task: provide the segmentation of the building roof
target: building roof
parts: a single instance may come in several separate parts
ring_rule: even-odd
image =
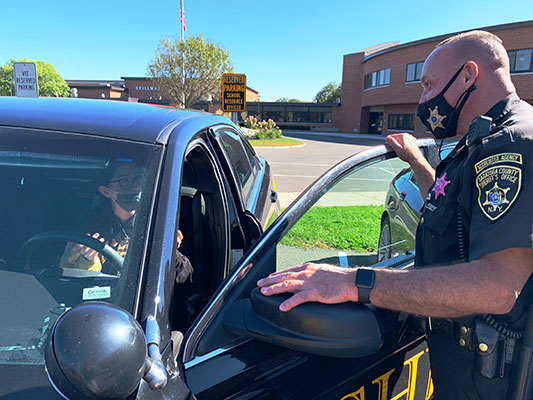
[[[364,53],[365,56],[381,51],[382,51],[391,47],[397,46],[399,43],[399,41],[395,41],[391,42],[388,42],[374,45],[358,51],[354,53],[349,53],[352,54],[357,54]]]
[[[86,88],[86,89],[90,88],[94,89],[95,88],[109,88],[116,91],[125,91],[124,85],[124,81],[109,81],[87,80],[66,80],[67,85],[71,88]]]
[[[374,57],[394,51],[426,43],[444,40],[446,38],[460,33],[467,32],[473,29],[469,29],[467,30],[459,31],[440,35],[418,40],[402,44],[398,42],[388,42],[391,43],[396,43],[396,45],[386,47],[368,54],[365,52],[365,57],[361,60],[364,62]],[[477,28],[473,28],[479,30],[485,30],[490,32],[520,27],[531,26],[533,25],[533,20],[524,21],[490,26]],[[385,43],[385,44],[373,46],[366,49],[372,49],[373,47],[385,45],[389,43]]]
[[[144,104],[105,100],[70,98],[30,98],[0,97],[0,126],[22,127],[79,133],[133,140],[151,143],[165,143],[166,137],[166,127],[175,126],[187,120],[193,119],[207,127],[218,123],[229,122],[226,118],[210,114],[179,110],[173,108]]]
[[[69,86],[72,85],[76,86],[80,85],[87,86],[104,86],[109,85],[118,86],[122,86],[124,85],[124,81],[120,80],[70,80],[65,80],[65,81]]]

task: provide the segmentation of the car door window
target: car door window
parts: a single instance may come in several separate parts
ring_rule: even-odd
[[[384,261],[378,263],[384,222],[387,218],[401,220],[388,211],[395,180],[408,165],[395,158],[382,147],[365,154],[356,155],[335,167],[319,179],[265,232],[257,246],[251,249],[231,273],[186,338],[182,356],[188,383],[194,392],[218,392],[227,388],[227,379],[232,379],[231,368],[242,369],[242,355],[257,354],[258,349],[268,349],[257,359],[246,363],[246,367],[261,370],[271,363],[285,362],[284,367],[288,372],[292,369],[304,375],[320,368],[336,371],[328,379],[328,395],[337,394],[339,399],[353,390],[363,390],[359,387],[366,382],[371,389],[373,381],[354,381],[348,385],[351,389],[341,387],[343,383],[355,379],[351,371],[356,364],[362,369],[368,367],[368,359],[345,359],[349,368],[338,367],[343,361],[339,359],[302,355],[288,351],[282,347],[269,345],[228,328],[232,323],[231,315],[236,317],[235,321],[242,321],[241,308],[250,298],[250,294],[257,286],[257,280],[262,278],[277,270],[311,261],[350,267],[358,265],[404,267],[412,265],[414,252],[394,257],[392,251]],[[214,380],[211,387],[205,384],[205,373],[218,367],[223,360],[225,364],[224,377]],[[419,334],[410,334],[405,340],[410,343],[417,360],[425,350],[413,349],[421,343]],[[387,349],[376,355],[376,360],[387,362],[389,353],[399,344],[391,342]],[[274,385],[273,390],[279,395],[289,397],[293,386],[284,388]],[[376,362],[375,377],[388,371],[389,366]],[[410,361],[411,353],[405,353],[406,347],[401,348],[399,364]],[[314,383],[309,395],[318,398],[323,388]],[[240,386],[251,387],[257,384],[256,375],[252,375],[254,380],[249,382],[238,381]],[[391,316],[391,324],[397,324],[396,316]],[[400,238],[401,245],[409,246]],[[404,388],[402,382],[396,391]],[[428,376],[424,370],[424,380]]]
[[[275,271],[307,262],[319,262],[352,267],[358,265],[372,266],[378,263],[380,248],[390,249],[390,245],[379,243],[382,230],[382,221],[386,220],[385,204],[391,189],[391,183],[398,173],[406,167],[406,163],[396,158],[388,159],[382,157],[353,165],[351,169],[341,166],[346,171],[331,179],[325,175],[309,188],[301,200],[296,202],[263,235],[259,246],[254,248],[243,257],[239,265],[230,274],[206,314],[213,317],[222,306],[233,297],[245,299],[256,286],[257,280]],[[201,340],[197,337],[190,341],[184,357],[187,362],[192,356],[195,347],[200,354],[205,354],[236,339],[214,322],[203,334]],[[395,263],[397,259],[392,257],[392,251],[387,265]],[[245,282],[238,285],[234,282],[240,281],[246,276]],[[409,253],[407,263],[413,258],[413,253]],[[401,244],[414,249],[400,239]],[[336,176],[335,171],[328,175]],[[206,322],[201,321],[199,327]]]
[[[242,197],[246,202],[253,188],[254,179],[257,174],[257,161],[249,149],[248,150],[237,133],[229,130],[230,129],[225,129],[218,131],[228,157],[241,188]]]
[[[402,223],[401,218],[391,212],[392,207],[396,211],[401,206],[396,186],[391,184],[395,177],[402,173],[407,164],[398,159],[379,161],[344,176],[324,192],[323,196],[311,207],[287,233],[277,245],[277,270],[311,261],[348,267],[361,266],[370,266],[384,259],[379,255],[388,252],[390,258],[392,247],[412,251],[412,243],[408,243],[404,238],[391,235],[391,223]],[[394,208],[392,202],[398,203]]]

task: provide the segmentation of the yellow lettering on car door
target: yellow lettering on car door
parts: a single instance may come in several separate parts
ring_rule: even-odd
[[[418,366],[420,358],[429,351],[426,347],[425,351],[416,354],[404,362],[404,365],[409,367],[408,376],[408,385],[406,389],[402,391],[389,400],[414,400],[415,393],[418,374]],[[372,384],[379,384],[378,396],[378,400],[388,400],[388,385],[390,377],[395,370],[396,369],[391,369],[391,370],[372,381]],[[357,391],[347,394],[339,400],[365,400],[365,387],[361,386]],[[425,394],[425,400],[429,400],[433,394],[433,383],[431,377],[431,371],[429,371],[428,382]]]
[[[387,400],[388,398],[388,384],[390,376],[395,370],[396,369],[393,369],[388,372],[382,375],[373,381],[372,380],[373,385],[377,383],[379,385],[378,400]]]
[[[406,400],[414,400],[416,386],[418,367],[418,363],[421,356],[424,355],[425,351],[422,351],[404,362],[404,365],[409,366],[409,370],[408,387],[390,400],[398,400],[406,394]]]
[[[364,386],[363,386],[356,391],[346,395],[347,396],[342,397],[341,400],[352,400],[350,399],[357,400],[365,400],[365,397]]]

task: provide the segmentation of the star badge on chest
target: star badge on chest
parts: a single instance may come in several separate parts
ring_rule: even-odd
[[[446,186],[452,182],[448,180],[446,180],[447,173],[444,173],[442,176],[437,178],[435,183],[431,191],[434,193],[435,197],[437,200],[439,195],[446,196],[445,189]]]

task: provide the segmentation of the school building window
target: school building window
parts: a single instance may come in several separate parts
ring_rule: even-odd
[[[532,55],[533,49],[523,49],[517,50],[508,51],[509,58],[510,64],[510,72],[513,73],[529,72],[533,72],[532,63]]]
[[[414,120],[415,114],[389,114],[388,119],[388,123],[387,130],[399,130],[410,131],[414,130]]]
[[[285,119],[285,111],[283,106],[265,106],[263,110],[263,118],[266,120],[271,119],[277,122],[283,122]]]
[[[390,68],[379,70],[365,75],[364,80],[364,89],[366,89],[374,87],[385,86],[390,84]]]
[[[309,118],[310,122],[317,123],[331,123],[331,107],[313,107],[309,109]]]
[[[405,81],[408,82],[413,82],[420,81],[420,80],[422,73],[422,69],[424,62],[415,62],[417,63],[413,63],[407,64],[406,73],[406,77]]]

